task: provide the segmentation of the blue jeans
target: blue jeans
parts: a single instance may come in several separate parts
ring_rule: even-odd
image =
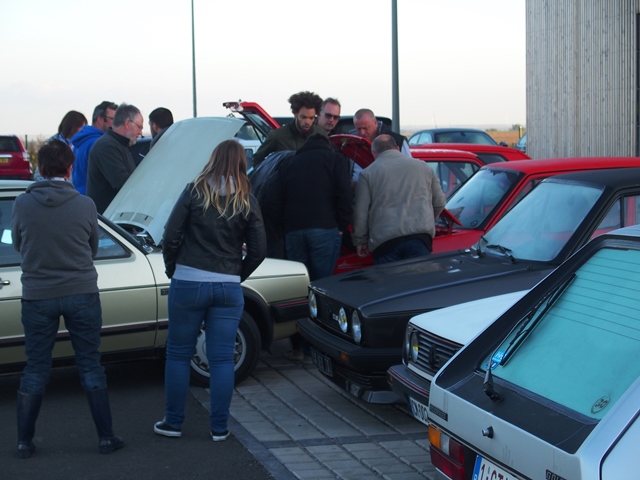
[[[386,253],[378,257],[374,256],[374,264],[377,265],[406,259],[420,257],[430,255],[430,251],[423,241],[414,238],[399,242],[390,250]]]
[[[332,229],[307,229],[295,231],[287,233],[285,238],[286,246],[287,259],[304,263],[308,270],[311,282],[312,281],[332,275],[340,252],[342,237],[336,227]]]
[[[21,300],[21,319],[25,334],[25,350],[27,362],[20,380],[20,391],[32,394],[44,394],[45,388],[49,381],[52,362],[52,353],[55,343],[61,316],[69,333],[82,386],[86,390],[106,388],[106,375],[100,361],[100,331],[102,324],[100,297],[98,293],[92,294],[73,295],[43,300]]]
[[[196,342],[201,326],[205,325],[206,351],[210,371],[210,427],[213,432],[224,432],[227,428],[229,409],[234,387],[234,350],[237,331],[244,306],[244,300],[240,283],[196,282],[172,279],[168,298],[169,320],[165,377],[166,411],[165,420],[170,426],[181,428],[185,417],[184,408],[189,387],[190,373],[190,361],[194,354]]]

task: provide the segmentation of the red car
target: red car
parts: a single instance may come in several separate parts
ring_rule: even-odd
[[[0,135],[0,178],[7,179],[30,180],[32,177],[29,155],[26,151],[20,139],[15,135]]]

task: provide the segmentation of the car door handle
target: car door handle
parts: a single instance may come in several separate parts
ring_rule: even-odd
[[[0,285],[4,286],[5,285],[10,285],[11,282],[8,280],[2,280],[0,277]]]

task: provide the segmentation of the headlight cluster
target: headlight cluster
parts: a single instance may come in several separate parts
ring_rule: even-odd
[[[362,327],[360,318],[356,309],[351,315],[351,334],[355,342],[358,344],[362,341]],[[333,319],[338,321],[337,322],[341,332],[346,333],[349,331],[349,319],[346,311],[344,307],[339,308],[338,315],[333,315]],[[310,291],[308,296],[309,314],[312,319],[318,318],[318,301],[315,292]]]
[[[418,357],[419,353],[419,335],[417,331],[413,328],[411,324],[408,324],[405,333],[405,340],[403,348],[403,358],[406,364],[409,362],[417,362]]]
[[[317,300],[316,296],[314,292],[310,292],[309,295],[309,313],[311,318],[317,318],[318,312]]]

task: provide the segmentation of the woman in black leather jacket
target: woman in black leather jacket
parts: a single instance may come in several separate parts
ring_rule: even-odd
[[[169,295],[169,322],[165,376],[166,411],[165,418],[154,425],[156,434],[180,438],[190,374],[190,362],[201,326],[205,323],[206,347],[210,371],[210,428],[213,441],[224,441],[229,435],[227,424],[234,383],[234,347],[236,334],[244,305],[241,284],[265,259],[266,243],[263,222],[257,201],[250,193],[250,185],[246,173],[246,159],[244,148],[234,140],[226,140],[215,148],[207,165],[191,184],[187,185],[174,207],[165,228],[162,244],[166,273],[171,279]],[[243,244],[246,244],[246,255],[243,259]]]

